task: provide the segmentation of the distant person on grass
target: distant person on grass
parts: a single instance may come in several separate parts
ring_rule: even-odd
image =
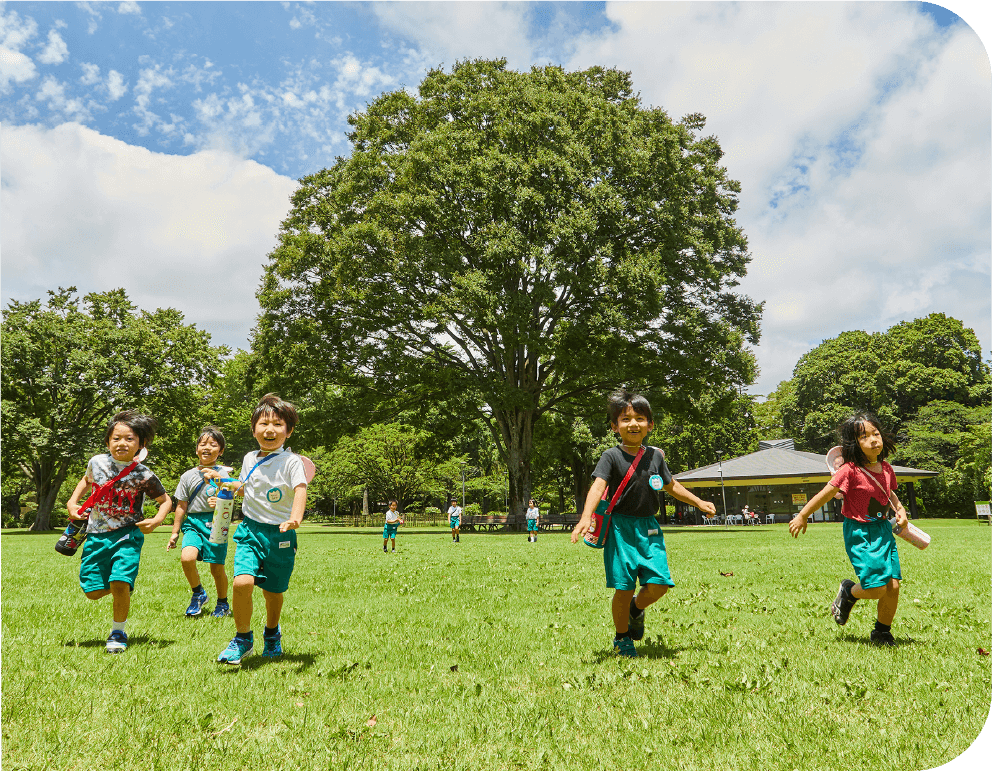
[[[845,549],[860,582],[843,579],[830,611],[838,625],[845,625],[856,601],[860,599],[877,600],[877,620],[870,636],[871,643],[882,646],[896,645],[890,628],[898,606],[901,572],[896,542],[886,515],[891,503],[898,526],[905,527],[908,521],[905,509],[894,493],[897,482],[892,466],[882,460],[895,450],[894,438],[884,431],[876,417],[868,413],[855,413],[838,427],[845,462],[826,485],[789,523],[790,534],[794,537],[805,532],[810,514],[834,498],[838,491],[843,493],[842,517]]]
[[[217,601],[211,616],[217,618],[229,615],[228,589],[229,584],[225,569],[228,543],[216,544],[209,540],[216,503],[217,481],[204,479],[204,474],[209,471],[229,473],[231,469],[217,464],[226,447],[224,435],[217,426],[207,426],[200,433],[195,449],[199,465],[185,472],[180,478],[175,494],[177,504],[172,533],[166,550],[175,549],[180,532],[184,533],[180,556],[182,569],[192,591],[192,598],[185,612],[188,617],[199,616],[208,600],[208,596],[200,580],[196,562],[203,561],[208,565],[215,584]]]
[[[246,454],[238,481],[222,485],[245,497],[242,506],[244,517],[234,536],[235,549],[232,609],[237,633],[216,661],[237,665],[253,650],[254,637],[251,627],[254,587],[260,586],[265,601],[266,621],[263,637],[263,657],[282,656],[280,619],[284,598],[294,566],[297,549],[296,529],[301,525],[306,506],[307,484],[303,462],[299,456],[283,448],[299,421],[295,407],[275,394],[266,394],[254,410],[251,420],[252,432],[261,449]],[[204,478],[220,478],[220,472],[207,471]]]
[[[526,512],[526,518],[528,537],[528,542],[536,542],[536,536],[538,532],[540,511],[533,498],[528,501],[528,508]]]
[[[398,501],[390,499],[386,515],[383,533],[383,551],[387,553],[387,540],[392,540],[392,552],[395,553],[396,549],[396,535],[398,528],[404,521],[398,512]]]
[[[633,641],[643,639],[645,624],[644,610],[663,596],[674,583],[669,572],[664,538],[655,516],[660,507],[658,491],[663,490],[677,499],[712,515],[716,513],[714,504],[698,498],[673,478],[666,464],[663,450],[642,444],[654,426],[651,406],[644,396],[622,389],[610,394],[608,406],[611,429],[620,436],[621,445],[605,451],[593,472],[593,481],[585,502],[582,515],[571,536],[573,544],[591,529],[593,513],[605,492],[612,498],[643,446],[644,454],[639,460],[632,477],[613,509],[610,530],[603,550],[607,587],[615,589],[611,607],[616,632],[613,644],[615,654],[626,657],[637,657]],[[642,589],[634,596],[638,580]]]
[[[172,509],[172,500],[155,474],[136,460],[136,455],[154,439],[157,422],[151,417],[130,409],[115,415],[108,424],[104,437],[108,452],[90,458],[86,471],[66,504],[70,519],[86,519],[85,511],[80,517],[80,497],[90,487],[95,495],[88,517],[87,535],[81,557],[80,585],[87,598],[95,600],[111,594],[113,599],[113,624],[106,646],[107,653],[119,653],[127,649],[126,623],[129,613],[131,596],[139,569],[140,554],[145,534],[152,532]],[[154,518],[144,518],[143,507],[145,494],[160,505]]]
[[[449,519],[449,525],[451,529],[453,542],[460,542],[460,519],[462,512],[462,508],[458,506],[456,499],[452,499],[451,504],[447,512]]]

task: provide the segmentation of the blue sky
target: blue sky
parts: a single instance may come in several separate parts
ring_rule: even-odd
[[[674,116],[701,111],[724,148],[727,170],[744,185],[738,219],[749,238],[753,262],[741,289],[767,304],[757,353],[762,373],[752,392],[769,393],[807,350],[847,329],[878,330],[937,310],[961,318],[990,349],[990,162],[990,68],[985,45],[966,21],[983,31],[977,3],[954,3],[951,11],[924,3],[265,3],[8,2],[0,5],[0,132],[2,299],[32,299],[57,286],[77,285],[82,292],[124,286],[139,307],[175,306],[222,343],[245,348],[258,309],[253,295],[297,180],[348,153],[346,117],[385,90],[415,88],[427,69],[468,57],[505,57],[515,69],[553,62],[575,70],[597,64],[629,70],[645,104],[662,106]]]

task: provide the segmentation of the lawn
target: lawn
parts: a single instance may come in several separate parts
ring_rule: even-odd
[[[648,611],[647,632],[636,660],[615,659],[601,555],[557,532],[529,545],[525,535],[464,535],[456,546],[443,531],[400,531],[397,554],[382,554],[379,531],[305,526],[283,617],[283,658],[272,661],[253,655],[239,668],[213,662],[234,632],[231,619],[183,618],[189,595],[175,551],[166,553],[167,527],[146,538],[129,627],[131,647],[118,657],[104,653],[111,615],[110,598],[88,602],[77,587],[78,560],[54,552],[55,534],[2,534],[3,769],[354,769],[721,769],[929,769],[957,757],[977,736],[988,713],[992,682],[990,622],[991,528],[972,521],[924,521],[934,541],[923,553],[901,544],[904,581],[892,650],[867,645],[875,604],[859,603],[845,628],[836,627],[827,610],[840,579],[850,574],[838,524],[816,524],[796,542],[783,526],[666,529],[675,589]],[[262,601],[256,596],[256,635],[260,637]]]

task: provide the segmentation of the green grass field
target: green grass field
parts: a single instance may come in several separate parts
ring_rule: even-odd
[[[877,650],[865,642],[874,620],[874,603],[859,603],[845,628],[837,627],[827,611],[839,581],[850,573],[838,524],[816,524],[796,542],[783,526],[665,530],[676,588],[648,611],[647,634],[634,661],[611,656],[612,629],[600,555],[556,532],[529,544],[525,535],[464,535],[456,546],[444,532],[399,532],[397,555],[382,554],[379,532],[305,526],[283,617],[284,658],[271,661],[255,655],[239,668],[213,663],[233,634],[233,621],[182,617],[189,595],[175,551],[166,553],[167,527],[146,538],[129,624],[131,648],[117,657],[103,651],[111,620],[110,598],[88,602],[77,587],[79,559],[56,554],[54,534],[5,533],[2,537],[2,686],[3,769],[18,769],[490,769],[784,769],[927,769],[944,764],[964,751],[982,729],[992,691],[990,640],[991,529],[972,521],[922,521],[934,541],[924,553],[901,543],[904,584],[894,630],[899,646]],[[255,630],[260,639],[262,601],[256,592]]]

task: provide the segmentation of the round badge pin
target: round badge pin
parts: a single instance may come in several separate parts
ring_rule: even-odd
[[[664,487],[663,481],[660,475],[652,475],[649,480],[649,483],[653,490],[660,491]]]
[[[281,500],[282,496],[282,491],[277,488],[272,488],[267,491],[266,496],[267,500],[271,503],[277,503]]]

